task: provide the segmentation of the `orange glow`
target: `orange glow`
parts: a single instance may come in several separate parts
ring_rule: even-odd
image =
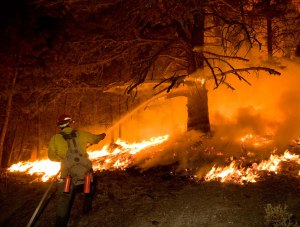
[[[240,139],[242,140],[240,141],[245,142],[245,140],[250,139],[254,138],[253,137],[253,135],[252,134],[248,134]]]
[[[245,136],[240,139],[242,143],[242,145],[246,144],[244,143],[251,144],[256,147],[262,146],[265,145],[269,144],[273,141],[269,138],[263,137],[262,136],[254,135],[251,132],[250,134],[246,134]]]

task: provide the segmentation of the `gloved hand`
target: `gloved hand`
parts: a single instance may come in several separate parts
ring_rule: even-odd
[[[103,133],[99,135],[102,137],[102,140],[106,137],[106,133]]]

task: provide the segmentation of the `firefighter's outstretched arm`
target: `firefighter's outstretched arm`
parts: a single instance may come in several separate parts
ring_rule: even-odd
[[[100,141],[104,139],[106,136],[106,134],[104,133],[97,135],[87,132],[82,132],[86,142],[90,144],[96,144]]]
[[[106,133],[103,133],[97,136],[101,137],[100,138],[99,142],[100,141],[102,140],[106,137]]]

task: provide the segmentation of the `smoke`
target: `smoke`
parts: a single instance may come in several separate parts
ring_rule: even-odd
[[[236,90],[232,91],[224,87],[214,90],[209,90],[209,103],[210,119],[212,126],[212,134],[207,136],[199,132],[193,131],[183,133],[171,137],[169,141],[160,146],[149,149],[139,153],[135,159],[136,165],[142,169],[147,169],[154,166],[176,164],[178,172],[187,169],[193,169],[197,170],[197,174],[206,173],[214,165],[223,164],[231,159],[238,159],[242,156],[248,155],[248,151],[255,152],[254,161],[268,158],[271,152],[276,148],[281,154],[288,146],[292,140],[300,136],[300,92],[299,94],[300,71],[299,62],[283,62],[285,68],[280,70],[282,76],[271,76],[265,73],[254,74],[246,78],[251,82],[251,86],[239,81],[230,81]],[[242,143],[241,138],[250,133],[265,138],[272,140],[274,142],[256,147],[251,144]]]
[[[129,142],[135,142],[149,139],[154,136],[161,136],[169,134],[173,134],[173,132],[182,132],[186,131],[187,113],[186,108],[186,104],[187,100],[183,97],[179,97],[171,99],[164,99],[166,98],[157,99],[142,108],[128,119],[122,123],[121,128],[122,132],[121,139],[125,140]]]
[[[152,147],[137,153],[134,157],[134,165],[143,170],[156,166],[173,165],[176,171],[193,170],[199,175],[207,173],[213,165],[222,165],[234,159],[238,160],[242,156],[248,157],[249,152],[256,153],[251,161],[258,161],[268,158],[275,147],[281,152],[285,150],[292,140],[300,136],[300,95],[299,91],[300,71],[299,62],[282,62],[285,68],[278,70],[283,74],[279,76],[271,76],[266,73],[253,74],[246,76],[252,85],[233,79],[228,81],[236,89],[233,91],[223,86],[215,90],[210,89],[208,95],[210,119],[212,127],[212,134],[208,135],[195,131],[186,131],[187,120],[186,97],[157,100],[141,109],[122,124],[122,139],[131,142],[138,142],[149,139],[153,136],[171,135],[169,140],[158,146]],[[241,138],[251,133],[274,141],[257,147],[250,143],[249,144],[242,142]],[[114,138],[118,138],[117,131]]]
[[[247,107],[243,107],[236,109],[236,113],[233,116],[233,118],[228,118],[230,117],[223,116],[221,112],[217,112],[214,114],[215,132],[215,136],[232,136],[230,137],[237,136],[242,136],[250,132],[261,135],[266,133],[270,127],[271,128],[277,125],[272,119],[268,119],[263,113],[259,113],[252,105]]]
[[[275,136],[275,141],[279,143],[277,144],[282,147],[293,139],[300,137],[300,96],[299,89],[296,84],[298,83],[299,85],[299,80],[297,81],[293,81],[296,83],[292,83],[288,86],[290,86],[290,90],[286,91],[283,93],[281,98],[278,103],[278,106],[284,114],[285,117],[277,132]],[[294,75],[300,76],[300,69],[298,73]]]
[[[211,122],[215,131],[216,136],[227,135],[233,138],[249,133],[257,134],[262,136],[267,135],[272,135],[276,146],[280,151],[287,148],[291,140],[300,136],[300,95],[299,91],[300,73],[300,67],[299,62],[293,62],[285,61],[281,63],[286,67],[284,69],[278,70],[283,74],[278,77],[266,75],[262,72],[259,77],[252,78],[248,78],[253,85],[250,86],[234,81],[232,83],[236,90],[232,91],[228,89],[220,88],[209,93],[210,113]]]

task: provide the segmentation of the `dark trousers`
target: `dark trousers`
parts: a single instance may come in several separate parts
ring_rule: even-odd
[[[56,220],[55,227],[63,227],[67,226],[70,215],[71,209],[76,196],[76,193],[81,192],[83,192],[83,185],[75,185],[71,183],[70,191],[69,193],[65,193],[63,192],[64,180],[63,182],[59,182],[57,185],[57,189],[58,197],[56,215]],[[83,213],[86,213],[92,209],[92,200],[95,193],[95,180],[91,185],[91,193],[85,194],[83,205]]]

